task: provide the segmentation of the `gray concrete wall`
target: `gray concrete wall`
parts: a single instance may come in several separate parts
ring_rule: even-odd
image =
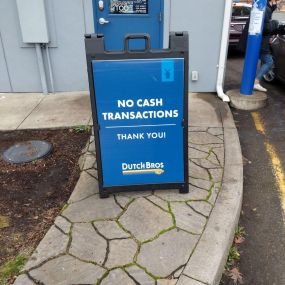
[[[190,77],[193,70],[199,72],[199,81],[189,81],[189,89],[193,92],[211,92],[216,91],[217,67],[219,60],[219,54],[220,50],[225,1],[226,0],[205,0],[201,1],[193,0],[172,0],[171,5],[171,31],[186,30],[189,32],[189,48],[190,52],[189,57],[190,58],[189,65],[190,69],[189,71]]]
[[[52,71],[54,78],[55,91],[73,91],[88,90],[88,85],[86,67],[84,43],[84,34],[94,32],[93,23],[92,0],[48,0],[46,3],[49,31],[51,39],[50,47],[50,51]],[[41,92],[40,78],[35,49],[33,45],[23,44],[19,23],[15,0],[0,0],[0,30],[2,42],[0,40],[0,92]],[[47,59],[43,50],[49,89],[51,89],[47,64]]]
[[[92,0],[46,0],[47,20],[51,42],[49,46],[52,71],[54,79],[55,91],[73,91],[88,90],[84,43],[84,34],[94,32]],[[208,92],[215,91],[222,27],[225,0],[205,0],[201,1],[191,0],[166,0],[171,2],[170,21],[171,31],[188,30],[190,38],[190,75],[192,70],[199,71],[199,80],[195,82],[190,81],[190,92]],[[32,44],[23,44],[15,0],[0,0],[0,92],[42,92],[35,48]],[[49,91],[51,87],[46,56],[43,49]]]
[[[7,0],[0,0],[0,28],[2,43],[0,47],[1,51],[5,56],[6,62],[0,62],[0,69],[6,69],[10,73],[6,76],[10,78],[11,92],[26,92],[39,91],[41,90],[40,79],[38,74],[35,50],[30,48],[21,48],[21,37],[16,5],[15,1]],[[2,87],[0,85],[0,91],[2,91]]]

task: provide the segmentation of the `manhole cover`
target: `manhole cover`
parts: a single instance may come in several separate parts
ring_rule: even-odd
[[[30,140],[32,141],[28,141],[16,144],[11,147],[4,152],[3,155],[4,160],[8,162],[17,164],[20,163],[27,163],[44,157],[48,155],[52,150],[52,144],[49,143],[45,141],[35,140]]]

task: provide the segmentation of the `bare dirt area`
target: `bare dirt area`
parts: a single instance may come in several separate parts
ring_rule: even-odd
[[[0,269],[7,261],[15,259],[18,255],[26,255],[31,252],[42,238],[68,199],[79,177],[80,171],[78,165],[78,161],[81,151],[86,144],[90,134],[87,130],[70,129],[64,130],[31,130],[7,132],[0,132],[0,245]],[[51,154],[45,158],[30,163],[22,164],[11,164],[4,161],[2,157],[2,152],[15,143],[23,142],[27,140],[46,140],[53,144],[53,150]]]

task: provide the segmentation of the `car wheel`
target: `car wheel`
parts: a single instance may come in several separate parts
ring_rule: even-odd
[[[275,73],[273,69],[271,69],[268,73],[263,76],[263,78],[266,82],[271,83],[275,81],[276,77]]]

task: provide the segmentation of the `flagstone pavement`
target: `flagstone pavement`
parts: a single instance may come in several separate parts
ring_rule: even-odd
[[[190,190],[189,194],[179,194],[179,190],[167,190],[136,192],[127,192],[115,194],[106,199],[99,199],[97,166],[95,158],[96,151],[93,134],[78,161],[82,172],[79,180],[69,200],[42,241],[32,255],[14,284],[19,285],[32,285],[36,284],[53,285],[87,284],[110,285],[196,285],[211,284],[197,278],[190,278],[187,272],[191,271],[191,259],[206,228],[222,188],[225,162],[224,126],[219,118],[216,123],[209,123],[201,121],[200,126],[189,126],[189,168]],[[197,99],[197,104],[203,104],[203,100]],[[216,115],[218,110],[212,110]],[[205,263],[209,262],[206,256]]]

